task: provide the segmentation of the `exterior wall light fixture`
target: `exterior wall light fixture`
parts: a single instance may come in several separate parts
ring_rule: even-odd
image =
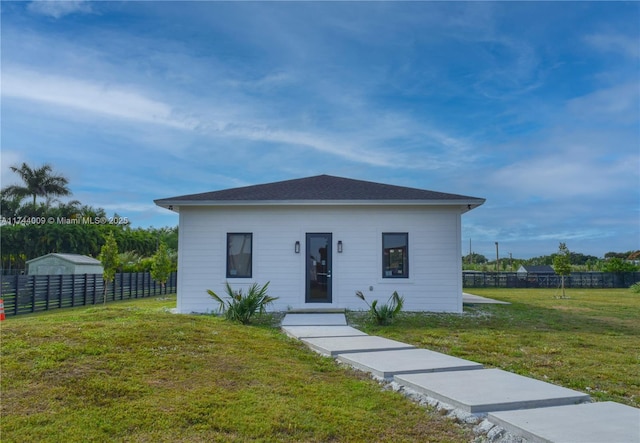
[[[337,251],[338,253],[342,253],[343,251],[343,243],[340,239],[337,244]]]
[[[300,241],[296,241],[295,244],[294,249],[295,253],[300,253]]]

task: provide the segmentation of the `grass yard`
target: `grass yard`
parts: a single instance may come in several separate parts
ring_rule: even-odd
[[[10,318],[1,323],[1,442],[105,442],[322,441],[446,441],[451,442],[470,441],[474,438],[469,431],[425,408],[417,406],[396,393],[383,390],[365,375],[336,365],[333,360],[319,356],[267,324],[248,327],[230,323],[212,316],[174,315],[167,310],[175,305],[175,296],[114,303],[103,306],[58,310],[48,313]]]
[[[558,289],[506,289],[484,288],[466,290],[471,293],[513,303],[509,305],[479,305],[464,307],[465,315],[401,313],[391,326],[379,327],[363,321],[362,313],[350,313],[350,323],[356,323],[363,331],[471,360],[588,393],[597,401],[614,401],[640,408],[640,294],[634,294],[627,289],[567,289],[567,299],[560,299]]]

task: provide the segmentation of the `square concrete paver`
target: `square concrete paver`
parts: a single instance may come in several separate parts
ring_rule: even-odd
[[[367,336],[337,337],[311,338],[301,339],[305,344],[314,350],[324,355],[333,356],[340,354],[358,352],[383,351],[397,349],[405,349],[414,348],[413,346],[396,341],[376,336]]]
[[[342,354],[337,357],[338,360],[351,365],[356,368],[386,379],[391,379],[394,375],[429,372],[464,370],[483,369],[481,364],[424,349],[406,349],[398,350]]]
[[[626,405],[612,402],[601,402],[567,406],[562,406],[527,410],[490,413],[487,418],[492,422],[504,428],[511,433],[525,437],[527,441],[536,442],[640,442],[640,410]]]
[[[368,335],[367,334],[349,326],[285,326],[281,329],[290,337],[299,339],[304,338],[331,337],[358,336]]]
[[[338,325],[346,326],[347,324],[345,315],[342,313],[302,313],[298,314],[286,314],[282,322],[282,326],[340,326]]]
[[[479,370],[399,375],[393,378],[398,383],[471,413],[484,413],[489,412],[566,405],[589,401],[590,397],[586,394],[569,389],[497,369],[481,369]]]

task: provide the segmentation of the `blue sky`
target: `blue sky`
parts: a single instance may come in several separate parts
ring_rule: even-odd
[[[463,252],[467,253],[470,238],[474,251],[495,258],[495,241],[499,241],[501,255],[523,258],[554,253],[562,240],[573,251],[599,256],[609,251],[640,249],[640,3],[604,2],[270,2],[2,2],[1,186],[16,182],[8,167],[23,162],[37,166],[47,161],[68,178],[76,199],[129,218],[135,226],[175,226],[178,216],[153,204],[153,199],[323,174],[328,174],[486,198],[486,204],[463,216]]]

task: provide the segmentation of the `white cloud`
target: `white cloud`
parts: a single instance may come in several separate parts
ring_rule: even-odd
[[[550,155],[516,162],[498,170],[490,179],[495,186],[505,186],[506,192],[519,195],[524,199],[533,197],[554,200],[577,197],[600,197],[624,190],[628,183],[627,178],[637,172],[637,158],[624,158],[609,162],[589,158],[577,152],[564,154]]]
[[[618,53],[633,59],[640,59],[640,42],[637,36],[627,36],[619,34],[592,34],[585,37],[585,41],[594,48],[601,51]]]
[[[79,1],[73,0],[40,0],[31,2],[28,6],[28,10],[34,13],[45,15],[57,19],[70,14],[79,13],[91,13],[92,11],[89,2],[80,0]]]
[[[194,129],[195,123],[186,118],[175,115],[171,107],[165,103],[151,99],[131,88],[103,83],[92,82],[81,79],[42,74],[31,70],[5,68],[3,74],[2,96],[10,97],[71,108],[78,110],[98,113],[121,119],[157,124],[183,129]]]
[[[638,115],[640,111],[640,90],[637,81],[616,85],[608,88],[597,90],[589,94],[574,99],[568,102],[567,109],[573,114],[581,117],[594,118],[605,117],[616,120],[618,122],[630,122],[637,123]]]

